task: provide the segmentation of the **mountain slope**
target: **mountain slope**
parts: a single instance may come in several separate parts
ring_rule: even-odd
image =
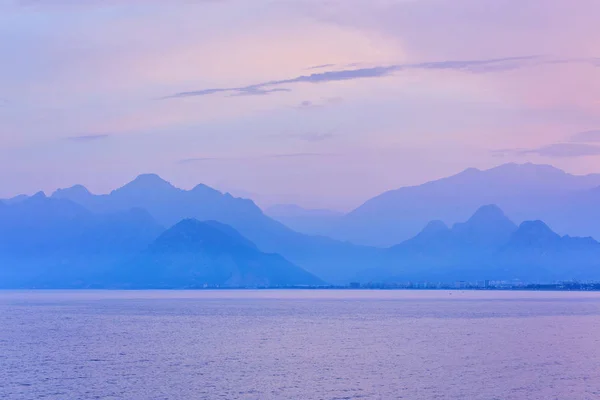
[[[81,206],[67,200],[47,198],[42,192],[34,196],[8,206],[0,207],[0,287],[63,287],[76,286],[90,274],[94,274],[104,270],[117,261],[137,253],[158,236],[163,229],[146,211],[136,209],[101,215],[95,214]]]
[[[595,280],[600,279],[600,244],[591,238],[579,238],[558,235],[541,221],[525,221],[518,228],[495,206],[483,206],[467,222],[455,224],[451,229],[438,221],[428,224],[424,230],[413,238],[387,250],[387,258],[384,266],[358,274],[360,281],[428,281],[451,282],[457,280],[503,280],[520,279],[526,281],[545,281],[576,279]]]
[[[286,260],[279,255],[263,253],[252,243],[230,227],[213,221],[201,222],[191,219],[187,219],[180,222],[165,232],[149,246],[145,252],[123,265],[115,277],[117,284],[124,287],[187,288],[203,287],[205,285],[227,287],[312,285],[322,285],[323,281]]]
[[[389,249],[392,254],[406,254],[415,252],[449,256],[452,253],[459,253],[467,251],[471,254],[493,251],[507,242],[512,234],[517,230],[517,226],[505,216],[502,210],[494,205],[487,205],[479,208],[466,222],[454,224],[450,230],[442,221],[431,221],[417,236]],[[464,254],[457,254],[464,259]]]
[[[251,200],[235,198],[229,194],[224,194],[205,185],[199,185],[191,190],[183,190],[175,187],[156,175],[149,174],[140,176],[128,184],[106,195],[98,195],[86,194],[78,187],[57,191],[52,197],[72,200],[96,212],[112,212],[134,208],[141,208],[146,210],[163,225],[170,226],[184,219],[191,218],[199,220],[215,220],[232,227],[257,245],[262,251],[281,254],[285,258],[329,282],[345,283],[359,270],[366,268],[379,254],[380,250],[338,241],[323,237],[301,234],[268,217]]]
[[[564,218],[565,204],[573,204],[580,195],[600,185],[600,175],[575,176],[550,166],[529,164],[507,164],[487,170],[468,169],[456,175],[416,186],[402,188],[384,193],[368,201],[344,217],[328,231],[331,237],[363,244],[386,247],[399,243],[415,235],[430,220],[440,220],[450,224],[467,219],[472,210],[484,204],[497,204],[515,221],[542,219],[550,223],[561,232],[582,235],[596,234],[600,239],[600,224],[591,224],[577,206],[569,206],[570,218]]]
[[[554,232],[542,221],[526,221],[521,224],[518,229],[511,237],[507,244],[501,248],[494,263],[502,271],[514,271],[513,274],[527,277],[527,279],[545,281],[572,279],[587,280],[595,280],[600,279],[600,243],[589,237],[579,237],[561,236]]]

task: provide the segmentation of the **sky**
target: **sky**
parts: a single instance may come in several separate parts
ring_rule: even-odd
[[[381,192],[450,175],[469,167],[486,168],[508,162],[547,163],[577,174],[600,171],[600,0],[568,0],[135,0],[0,0],[0,197],[83,184],[95,193],[105,193],[144,173],[157,173],[179,187],[190,188],[200,183],[256,200],[260,204],[294,203],[305,207],[349,210]]]

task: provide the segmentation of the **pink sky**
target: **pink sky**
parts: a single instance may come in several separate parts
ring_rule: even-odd
[[[318,0],[128,1],[32,1],[0,0],[0,175],[2,197],[82,183],[95,192],[107,192],[141,173],[154,172],[185,188],[201,183],[240,193],[248,193],[265,203],[290,202],[310,207],[350,208],[383,191],[448,175],[469,167],[489,167],[509,161],[549,163],[574,173],[600,172],[600,23],[600,1],[541,0]]]

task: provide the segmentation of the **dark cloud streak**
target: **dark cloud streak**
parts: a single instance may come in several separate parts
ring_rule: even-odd
[[[496,156],[519,156],[536,155],[551,158],[571,158],[591,156],[600,156],[600,146],[591,144],[579,143],[555,143],[536,148],[526,149],[505,149],[492,151],[492,154]]]
[[[276,86],[291,85],[301,83],[313,83],[313,84],[360,79],[384,77],[403,70],[455,70],[476,73],[487,73],[521,68],[540,58],[539,56],[526,56],[524,57],[512,57],[483,60],[451,61],[431,62],[411,64],[401,64],[320,72],[288,79],[269,81],[242,87],[220,88],[213,88],[182,92],[165,97],[164,99],[211,95],[217,93],[232,93],[236,95],[259,95],[282,91],[286,91],[290,89],[281,89]]]
[[[292,90],[285,88],[263,89],[255,87],[250,88],[243,88],[239,90],[240,91],[229,96],[257,96],[266,95],[279,92],[289,92]]]
[[[336,65],[334,64],[321,64],[323,65],[318,65],[307,68],[309,70],[313,70],[326,68],[333,67]]]

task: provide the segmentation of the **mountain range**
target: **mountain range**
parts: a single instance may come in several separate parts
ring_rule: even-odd
[[[232,228],[219,222],[185,219],[166,230],[146,211],[138,208],[94,213],[80,205],[64,198],[51,198],[40,193],[8,205],[0,202],[0,287],[76,288],[83,287],[116,288],[196,288],[206,286],[234,287],[263,286],[323,285],[323,281],[277,254],[271,254],[260,251],[257,246]]]
[[[155,174],[146,174],[138,177],[131,182],[107,195],[94,195],[81,185],[56,191],[51,198],[71,201],[97,213],[112,213],[137,208],[147,210],[162,226],[171,226],[184,219],[191,218],[202,221],[213,220],[230,226],[256,244],[262,251],[280,254],[290,261],[329,282],[342,283],[358,271],[363,269],[379,256],[379,249],[347,243],[322,236],[303,234],[295,231],[269,217],[250,200],[234,197],[227,193],[222,193],[205,185],[199,185],[190,190],[185,190],[175,187]]]
[[[507,280],[516,279],[524,281],[587,280],[600,280],[600,243],[589,237],[585,238],[565,236],[561,236],[554,232],[542,221],[526,221],[517,226],[496,205],[488,205],[480,208],[466,222],[457,223],[450,227],[440,221],[432,221],[416,236],[386,250],[384,266],[365,271],[358,275],[357,281],[426,281],[449,282],[459,279],[464,280]]]
[[[580,176],[570,174],[549,165],[521,164],[510,163],[486,170],[471,168],[455,175],[416,186],[405,187],[386,192],[369,200],[354,210],[334,220],[325,217],[320,223],[313,218],[309,227],[296,225],[303,233],[324,235],[358,244],[383,247],[389,247],[408,239],[417,234],[424,225],[433,220],[440,220],[449,225],[464,220],[480,205],[495,204],[502,208],[512,220],[518,223],[528,220],[543,220],[559,233],[600,238],[600,173]]]
[[[131,209],[102,215],[94,213],[71,201],[49,198],[42,193],[34,195],[9,205],[3,204],[0,208],[0,287],[23,286],[46,286],[50,287],[76,284],[89,273],[101,273],[115,263],[132,256],[143,249],[165,229],[147,212],[141,209]]]
[[[0,201],[0,287],[160,287],[316,285],[322,283],[344,284],[351,281],[498,279],[549,280],[575,278],[595,279],[599,245],[593,238],[566,237],[565,233],[591,236],[598,230],[600,175],[574,176],[549,166],[508,164],[485,171],[470,169],[451,177],[382,194],[347,215],[320,210],[306,210],[290,205],[263,211],[250,200],[238,198],[203,185],[185,191],[153,174],[141,175],[124,186],[104,195],[92,194],[82,185],[58,190],[49,197],[42,193]],[[314,234],[300,233],[279,221],[292,217],[306,230]],[[337,239],[324,236],[328,232]]]
[[[233,287],[256,286],[272,287],[283,286],[316,286],[325,284],[322,280],[291,263],[278,254],[268,254],[260,251],[255,244],[245,238],[229,226],[213,221],[202,222],[192,219],[185,219],[163,233],[142,252],[132,259],[127,261],[112,274],[108,274],[109,281],[118,287],[135,288],[198,288],[206,286]],[[106,281],[106,275],[99,278]]]

